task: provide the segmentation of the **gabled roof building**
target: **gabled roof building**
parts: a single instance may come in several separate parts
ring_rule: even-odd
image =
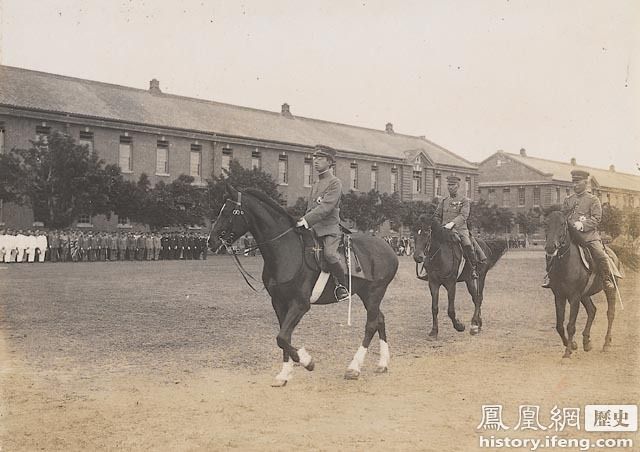
[[[518,154],[499,151],[493,154],[479,164],[479,197],[489,203],[519,211],[527,211],[534,207],[544,208],[563,202],[565,197],[572,192],[571,170],[580,169],[590,172],[591,191],[603,202],[619,208],[632,207],[640,207],[640,176],[616,171],[613,165],[606,169],[594,168],[580,165],[574,157],[568,162],[561,162],[529,156],[524,148]]]
[[[285,202],[292,204],[300,197],[306,197],[315,176],[310,158],[314,144],[324,144],[338,149],[338,159],[335,171],[346,190],[397,192],[402,200],[430,200],[442,191],[442,181],[450,174],[456,174],[465,181],[467,194],[472,198],[477,194],[478,166],[423,137],[396,133],[389,122],[383,131],[293,115],[290,105],[283,103],[279,113],[163,93],[158,80],[152,79],[148,89],[140,89],[0,65],[0,152],[16,147],[30,147],[29,141],[57,130],[69,133],[82,144],[86,144],[108,163],[118,163],[126,177],[137,180],[141,173],[146,173],[152,182],[170,181],[182,174],[192,175],[198,185],[213,174],[218,174],[235,158],[245,167],[258,167],[271,174],[278,183]],[[11,206],[3,206],[0,221],[11,227],[27,227],[32,218]],[[80,225],[110,229],[127,224],[125,219],[115,219],[111,222],[84,217],[79,219]]]

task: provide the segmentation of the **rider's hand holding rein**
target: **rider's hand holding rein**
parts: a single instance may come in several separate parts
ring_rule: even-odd
[[[307,222],[303,217],[296,222],[296,228],[301,229],[309,229],[309,226]]]
[[[455,225],[455,223],[454,222],[450,222],[446,224],[445,223],[444,228],[445,228],[449,230],[451,230]]]
[[[580,221],[576,221],[574,224],[575,229],[579,231],[583,231],[584,230],[584,226],[582,222]]]

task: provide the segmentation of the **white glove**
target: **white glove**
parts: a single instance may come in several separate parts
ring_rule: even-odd
[[[584,226],[582,222],[581,221],[577,221],[574,223],[574,227],[579,231],[583,231],[584,230]]]
[[[304,227],[305,229],[309,229],[309,227],[307,222],[303,217],[296,222],[296,227],[301,228],[299,227]]]
[[[450,222],[446,224],[445,223],[444,228],[449,229],[449,230],[453,228],[455,224],[454,222]]]

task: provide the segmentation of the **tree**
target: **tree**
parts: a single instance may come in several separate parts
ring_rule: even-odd
[[[385,219],[389,221],[391,229],[398,230],[402,223],[402,204],[399,197],[398,193],[387,194],[389,193],[383,193],[380,198],[381,202],[382,213]]]
[[[421,201],[406,201],[401,203],[400,208],[400,221],[402,225],[412,230],[413,230],[417,227],[419,217],[422,215],[432,216],[436,209],[437,205],[435,202],[428,203]]]
[[[100,214],[110,215],[112,210],[111,197],[122,180],[119,168],[114,165],[107,166],[84,146],[77,145],[70,135],[55,131],[47,140],[33,141],[31,149],[13,149],[0,163],[3,168],[0,173],[13,169],[21,176],[17,182],[15,178],[3,179],[2,187],[3,199],[10,198],[21,204],[28,204],[33,208],[35,221],[41,221],[50,227],[68,227],[79,214],[95,215]]]
[[[640,235],[640,208],[636,207],[637,208],[629,208],[626,213],[625,217],[625,222],[627,227],[628,233],[633,240],[637,239]]]
[[[168,226],[185,226],[202,224],[207,208],[206,192],[200,188],[192,185],[194,177],[186,175],[181,175],[168,185],[161,181],[144,196],[143,209],[144,215],[143,222],[147,224],[153,229]]]
[[[226,181],[238,189],[256,188],[262,191],[277,202],[281,201],[282,197],[278,190],[278,185],[271,175],[257,168],[249,169],[243,168],[237,160],[231,160],[228,173],[222,176],[214,176],[208,182],[208,188],[207,213],[210,218],[214,218],[218,213],[222,206],[224,200],[225,186]]]
[[[525,239],[528,243],[529,236],[534,233],[540,228],[541,224],[541,220],[542,212],[540,208],[534,208],[529,210],[526,214],[521,212],[518,213],[515,218],[515,224],[518,224],[519,226],[520,233],[524,234]]]
[[[21,204],[25,202],[26,187],[24,183],[25,177],[21,164],[21,160],[18,154],[11,152],[4,154],[0,154],[0,201],[7,202],[16,202]]]
[[[344,218],[352,220],[355,224],[358,230],[363,231],[375,230],[385,221],[385,217],[383,213],[382,203],[380,194],[376,190],[372,190],[366,193],[360,193],[351,191],[343,196],[342,201],[341,213]]]
[[[288,213],[295,218],[301,218],[306,213],[307,205],[307,200],[303,197],[299,197],[294,205],[287,208]]]
[[[602,217],[600,225],[600,230],[604,232],[614,240],[622,232],[624,221],[624,216],[621,210],[607,203],[602,206]]]

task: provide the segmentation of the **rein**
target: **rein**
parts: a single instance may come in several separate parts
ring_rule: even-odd
[[[254,292],[259,292],[251,283],[249,279],[257,283],[261,282],[251,275],[242,264],[238,258],[238,253],[232,248],[233,238],[232,236],[230,240],[226,240],[221,237],[219,237],[228,253],[233,255],[238,270],[247,284]],[[269,244],[281,238],[294,229],[293,226],[286,229],[286,230],[272,238],[256,244],[250,247],[245,248],[242,252],[253,251],[260,248],[260,246]],[[239,207],[233,211],[233,215],[242,217],[248,227],[250,226],[242,208],[242,192],[238,192],[238,201],[226,199]],[[212,225],[209,234],[209,240],[213,230],[213,226],[217,223],[226,205],[226,202],[222,207],[215,222]]]

